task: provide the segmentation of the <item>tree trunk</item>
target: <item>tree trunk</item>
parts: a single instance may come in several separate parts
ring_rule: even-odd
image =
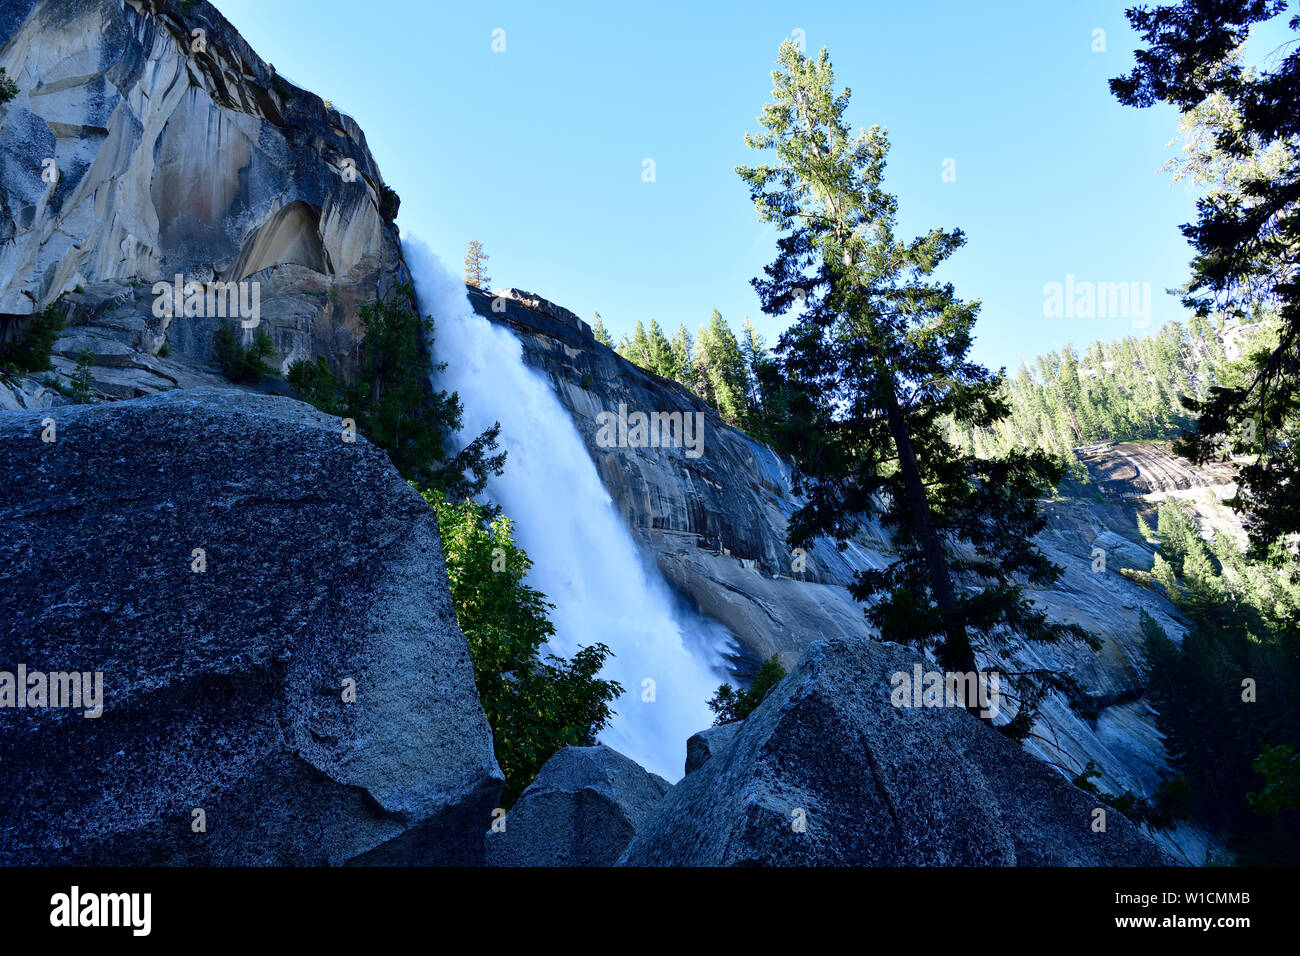
[[[942,542],[934,528],[928,502],[906,420],[898,401],[891,374],[886,380],[888,422],[896,447],[906,495],[906,502],[916,528],[935,601],[940,610],[949,616],[955,612],[957,603],[949,566]],[[971,645],[964,626],[950,619],[945,631],[945,641],[940,650],[940,663],[950,671],[972,673],[978,670]],[[966,709],[979,718],[981,709],[978,701],[966,701]]]

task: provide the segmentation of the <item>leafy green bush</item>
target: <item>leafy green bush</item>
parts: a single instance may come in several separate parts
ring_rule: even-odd
[[[332,371],[326,359],[293,362],[287,376],[299,397],[325,412],[355,421],[358,432],[386,451],[401,474],[421,488],[441,490],[454,501],[481,493],[490,474],[501,474],[505,454],[493,454],[500,426],[490,428],[455,455],[448,457],[447,446],[460,427],[462,408],[457,394],[434,390],[428,381],[435,369],[429,350],[432,321],[413,312],[402,300],[410,295],[410,286],[401,286],[394,300],[365,304],[361,309],[361,323],[364,333],[356,382],[345,382]]]
[[[1160,782],[1153,798],[1148,800],[1127,790],[1111,801],[1116,809],[1131,820],[1144,824],[1155,831],[1166,831],[1174,829],[1178,822],[1189,819],[1190,813],[1191,785],[1185,775],[1180,774]]]
[[[85,347],[79,354],[69,393],[70,400],[75,404],[90,404],[94,402],[91,372],[94,362],[94,355],[91,349]]]
[[[0,104],[8,102],[14,98],[18,93],[18,89],[15,83],[7,76],[4,68],[0,66]]]
[[[259,333],[251,345],[246,348],[241,345],[231,326],[223,325],[215,334],[218,362],[224,376],[232,382],[252,384],[260,383],[267,375],[275,374],[277,369],[263,361],[267,357],[275,354],[274,342],[266,332]]]
[[[776,685],[786,676],[786,671],[780,663],[777,655],[774,654],[763,663],[748,690],[739,690],[728,684],[720,685],[708,705],[715,715],[715,726],[746,719],[762,702]]]
[[[1264,777],[1265,783],[1260,792],[1247,794],[1248,801],[1256,813],[1267,815],[1300,810],[1300,756],[1291,745],[1263,746],[1259,758],[1252,764],[1252,768]]]
[[[554,633],[546,597],[523,581],[532,561],[514,541],[512,522],[504,515],[493,516],[469,499],[456,506],[435,489],[420,492],[438,515],[450,589],[460,627],[467,638],[474,664],[476,687],[493,733],[495,754],[506,779],[501,805],[508,809],[549,757],[566,745],[589,746],[614,714],[609,704],[623,693],[621,685],[596,676],[611,651],[601,642],[581,649],[569,660],[540,652],[543,645]]]
[[[400,198],[396,191],[384,183],[381,190],[381,198],[380,211],[383,218],[390,222],[396,220],[400,207]]]
[[[52,304],[31,318],[15,340],[0,346],[0,368],[12,374],[22,374],[52,369],[51,357],[53,345],[64,327],[64,320],[56,305]]]
[[[1131,820],[1144,824],[1154,830],[1168,831],[1174,828],[1178,822],[1189,818],[1190,785],[1185,776],[1179,775],[1161,782],[1153,799],[1149,800],[1128,790],[1117,796],[1104,793],[1092,780],[1103,776],[1103,772],[1094,759],[1090,759],[1081,773],[1071,780],[1075,786],[1100,798]]]

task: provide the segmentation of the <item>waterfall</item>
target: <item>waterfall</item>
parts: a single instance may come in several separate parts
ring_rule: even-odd
[[[613,652],[600,676],[620,681],[625,693],[612,705],[617,714],[599,740],[674,782],[682,776],[687,736],[713,723],[706,701],[727,675],[726,654],[734,644],[728,631],[716,622],[704,619],[674,596],[657,569],[643,565],[631,535],[610,498],[572,418],[546,379],[525,365],[521,342],[509,331],[477,315],[470,307],[463,282],[447,273],[435,255],[420,242],[402,243],[422,312],[435,318],[435,356],[448,364],[437,385],[458,392],[464,408],[462,442],[467,442],[499,420],[502,446],[508,453],[504,476],[490,480],[485,494],[515,522],[516,539],[534,562],[527,581],[556,605],[550,615],[556,631],[550,650],[568,658],[580,647],[603,641]]]

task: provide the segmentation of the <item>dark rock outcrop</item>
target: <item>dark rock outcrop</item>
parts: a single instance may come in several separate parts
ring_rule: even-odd
[[[897,646],[845,640],[813,644],[801,665],[779,684],[745,723],[728,748],[679,782],[619,861],[624,865],[1169,865],[1172,861],[1136,826],[1112,809],[1106,811],[1105,833],[1092,830],[1099,799],[1072,786],[1057,773],[959,708],[905,708],[891,705],[891,674],[911,671],[918,657]]]
[[[505,830],[490,830],[485,837],[485,863],[497,866],[603,866],[613,864],[673,785],[616,751],[602,745],[591,747],[566,747],[550,758],[505,818]]]
[[[469,651],[450,604],[435,516],[375,445],[343,441],[340,421],[289,399],[196,388],[120,403],[0,414],[0,672],[102,672],[103,713],[92,719],[73,709],[0,709],[0,863],[203,864],[471,863],[481,859],[482,837],[503,784],[476,691]],[[205,815],[206,832],[195,832],[196,808]]]
[[[690,774],[697,770],[729,745],[743,726],[743,722],[738,721],[708,728],[693,735],[687,741],[687,754],[685,764],[685,774]]]

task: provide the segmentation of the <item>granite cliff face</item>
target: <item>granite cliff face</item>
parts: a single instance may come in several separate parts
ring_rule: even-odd
[[[893,558],[887,533],[870,526],[841,553],[829,542],[818,543],[797,563],[785,544],[786,523],[798,503],[789,489],[790,466],[767,447],[730,428],[692,392],[629,363],[593,339],[587,323],[535,295],[508,290],[494,297],[471,291],[471,303],[482,314],[513,329],[524,343],[525,360],[549,379],[573,417],[606,486],[650,562],[704,614],[725,624],[745,648],[747,660],[738,663],[741,675],[774,652],[792,668],[812,641],[870,636],[861,607],[846,591],[856,569],[882,566]],[[1025,650],[1014,662],[985,661],[987,667],[1029,663],[1071,671],[1084,687],[1096,716],[1083,718],[1059,700],[1049,700],[1029,750],[1073,777],[1092,759],[1103,769],[1102,788],[1151,795],[1168,761],[1147,700],[1139,620],[1145,610],[1176,640],[1186,631],[1182,616],[1162,595],[1121,575],[1121,569],[1149,569],[1155,551],[1137,534],[1136,515],[1169,493],[1190,500],[1204,527],[1232,534],[1236,521],[1220,500],[1232,493],[1231,475],[1196,470],[1151,444],[1092,448],[1085,457],[1096,484],[1062,489],[1067,494],[1047,504],[1049,523],[1039,545],[1066,573],[1052,588],[1029,594],[1056,618],[1080,623],[1104,639],[1099,653],[1075,645]],[[601,447],[597,416],[625,404],[629,410],[701,412],[705,417],[704,454],[691,459],[682,448]],[[1161,838],[1170,849],[1199,864],[1214,842],[1203,832],[1186,825]]]
[[[355,121],[274,73],[210,3],[142,2],[138,0],[10,0],[0,12],[0,62],[20,91],[0,112],[0,340],[17,334],[28,316],[53,303],[68,313],[68,332],[56,346],[56,370],[66,378],[84,348],[94,355],[93,384],[100,396],[117,399],[214,381],[203,367],[214,358],[214,332],[230,319],[212,313],[156,316],[154,283],[242,282],[249,305],[256,284],[261,325],[238,330],[246,341],[259,332],[271,334],[282,370],[294,359],[324,356],[344,371],[355,361],[358,304],[387,293],[404,277],[398,238],[379,172]],[[7,407],[50,404],[52,396],[31,381],[0,396]]]

